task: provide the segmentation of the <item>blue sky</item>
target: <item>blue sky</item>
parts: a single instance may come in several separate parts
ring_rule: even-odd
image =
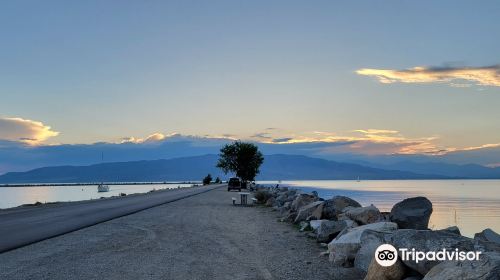
[[[125,141],[143,142],[150,135],[159,142],[174,133],[197,136],[238,138],[264,142],[346,142],[362,143],[348,149],[361,153],[441,153],[485,147],[493,148],[500,143],[500,58],[498,54],[500,17],[500,4],[495,1],[373,1],[82,1],[13,1],[0,4],[0,139],[29,145],[88,144],[100,141],[118,143]]]

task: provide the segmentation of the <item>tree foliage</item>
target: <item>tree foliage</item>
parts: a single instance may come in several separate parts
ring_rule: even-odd
[[[203,180],[203,185],[208,185],[212,182],[212,178],[211,174],[208,174]]]
[[[262,153],[259,151],[257,146],[251,143],[247,143],[239,141],[236,141],[230,144],[226,144],[220,151],[219,160],[217,164],[218,168],[222,169],[225,174],[232,172],[244,181],[253,181],[259,172],[259,169],[264,159]]]

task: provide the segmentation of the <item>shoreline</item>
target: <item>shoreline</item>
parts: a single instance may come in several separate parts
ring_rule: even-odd
[[[319,198],[317,191],[310,193],[287,187],[273,187],[256,185],[254,193],[260,203],[279,213],[280,221],[293,224],[308,236],[321,244],[327,244],[328,249],[325,253],[334,266],[357,268],[365,273],[365,279],[454,279],[461,277],[460,279],[497,279],[500,275],[500,235],[489,228],[475,234],[473,238],[462,236],[459,228],[455,226],[438,230],[428,229],[429,219],[432,213],[432,204],[426,197],[415,197],[404,199],[393,206],[390,212],[381,212],[373,204],[364,207],[356,201],[346,196],[335,196],[330,199]],[[456,261],[437,261],[433,259],[421,259],[421,264],[412,259],[401,257],[397,259],[395,267],[383,267],[374,259],[375,251],[381,244],[390,244],[402,252],[415,249],[419,252],[428,252],[440,250],[461,250],[464,255],[474,249],[477,260],[467,259],[464,264]]]

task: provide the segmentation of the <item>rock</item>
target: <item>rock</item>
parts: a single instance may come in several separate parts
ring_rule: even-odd
[[[287,200],[287,195],[283,193],[279,195],[278,195],[275,200],[275,203],[279,206],[283,206],[284,204]]]
[[[398,224],[399,228],[404,229],[427,229],[428,227],[429,220],[433,210],[432,208],[432,204],[427,198],[423,197],[412,197],[404,200],[398,203],[392,208],[390,216],[390,220]]]
[[[384,232],[391,232],[397,230],[397,224],[389,222],[380,222],[343,230],[339,235],[328,244],[328,249],[330,253],[330,259],[335,265],[348,266],[352,266],[354,260],[357,253],[360,248],[361,239],[361,234],[366,230],[372,230]]]
[[[422,277],[418,276],[409,276],[411,277],[407,277],[402,280],[422,280]]]
[[[297,215],[297,212],[292,212],[294,211],[289,210],[285,216],[281,219],[284,222],[288,222],[292,223],[295,219]]]
[[[406,269],[402,261],[398,259],[398,260],[394,265],[386,267],[380,266],[374,258],[369,265],[368,271],[366,276],[363,280],[402,280],[404,276]]]
[[[323,220],[319,220],[322,221],[316,231],[316,236],[317,242],[321,243],[324,242],[329,242],[334,238],[343,230],[354,226],[354,222],[352,221],[337,221]]]
[[[441,231],[445,231],[453,233],[459,235],[461,235],[461,233],[458,227],[456,226],[452,226],[447,228],[441,230]]]
[[[376,249],[382,244],[388,243],[390,239],[390,234],[371,230],[366,230],[361,234],[360,241],[360,248],[355,257],[354,266],[364,271],[368,271],[370,265],[374,256]]]
[[[352,199],[348,197],[342,196],[334,196],[333,198],[326,200],[323,208],[322,217],[324,219],[328,219],[333,220],[337,219],[337,215],[341,213],[344,209],[345,208],[349,206],[356,207],[362,207],[359,203]]]
[[[268,198],[265,204],[265,205],[269,207],[273,206],[275,202],[275,198],[273,197],[269,197],[271,198]]]
[[[493,242],[486,241],[480,240],[474,240],[474,246],[476,251],[489,252],[500,252],[500,244]]]
[[[300,194],[296,196],[291,205],[291,210],[296,211],[297,211],[304,206],[305,206],[317,200],[317,198],[311,195],[307,194]]]
[[[500,244],[500,235],[493,231],[492,229],[488,228],[479,233],[477,233],[474,235],[474,239],[477,240],[485,241]]]
[[[409,250],[415,249],[417,251],[421,251],[425,252],[434,251],[438,252],[444,249],[451,251],[455,251],[456,248],[460,251],[474,251],[474,244],[472,239],[461,236],[445,231],[417,230],[403,229],[392,233],[391,244],[398,249],[405,248]],[[421,260],[417,263],[414,259],[407,259],[402,261],[409,267],[424,275],[433,267],[439,263],[439,260]]]
[[[310,225],[313,231],[316,231],[320,226],[323,222],[329,222],[329,220],[311,220],[310,223]]]
[[[344,212],[345,216],[359,223],[360,224],[364,225],[380,221],[382,217],[380,211],[375,206],[371,205],[372,206],[364,207],[348,207],[344,209]]]
[[[301,223],[300,221],[299,227],[299,231],[307,231],[311,229],[309,223],[310,222],[303,221]]]
[[[306,205],[300,208],[296,217],[294,221],[296,224],[302,222],[300,221],[305,221],[312,216],[313,217],[320,220],[323,207],[323,202],[321,201],[317,201]]]
[[[479,260],[453,261],[449,261],[443,262],[435,266],[425,275],[424,280],[453,280],[457,279],[466,280],[496,280],[500,279],[500,252],[487,252],[479,256]]]
[[[320,197],[319,196],[317,191],[312,191],[311,194],[316,197]]]

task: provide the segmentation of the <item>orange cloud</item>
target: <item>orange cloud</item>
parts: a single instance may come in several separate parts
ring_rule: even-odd
[[[57,136],[60,133],[52,130],[51,127],[46,125],[41,122],[19,118],[0,118],[0,139],[3,140],[25,143],[31,145],[35,145],[40,144],[49,138]]]
[[[401,70],[381,69],[377,69],[365,68],[357,70],[356,73],[360,75],[371,76],[377,78],[379,82],[388,84],[397,82],[408,83],[434,83],[438,82],[447,83],[452,86],[457,87],[467,87],[473,84],[485,86],[491,86],[500,87],[500,65],[492,65],[494,66],[480,67],[415,67],[408,69]],[[468,83],[453,83],[453,81],[462,81]]]

